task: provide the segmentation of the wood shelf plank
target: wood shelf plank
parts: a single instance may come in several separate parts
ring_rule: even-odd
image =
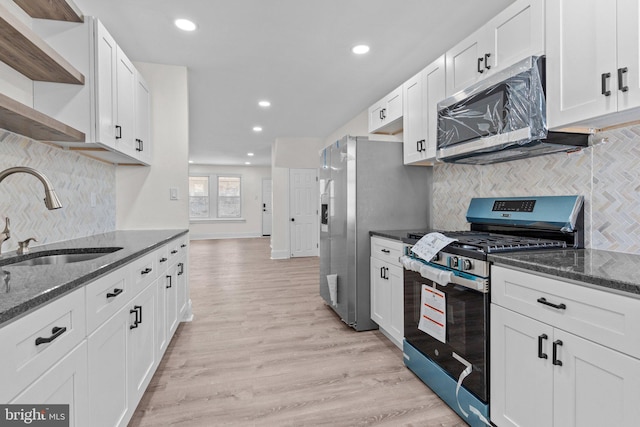
[[[69,126],[12,99],[0,93],[0,128],[40,141],[85,142],[85,134]]]
[[[84,84],[84,75],[74,67],[38,36],[34,31],[13,15],[5,8],[0,5],[0,60],[26,76],[32,80],[62,83]]]
[[[83,22],[84,20],[83,15],[79,8],[70,0],[15,0],[13,1],[33,18],[65,21],[74,22]]]

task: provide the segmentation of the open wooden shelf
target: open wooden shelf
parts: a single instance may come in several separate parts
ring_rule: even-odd
[[[73,22],[83,22],[83,15],[76,5],[70,0],[15,0],[13,1],[33,18],[44,19],[48,19]]]
[[[38,36],[34,31],[13,15],[5,8],[0,5],[0,60],[32,80],[62,83],[84,84],[84,75],[74,67]]]
[[[0,128],[22,135],[35,140],[43,141],[85,142],[85,134],[73,128],[10,98],[0,93]]]

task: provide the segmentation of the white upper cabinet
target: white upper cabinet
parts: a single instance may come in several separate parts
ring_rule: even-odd
[[[441,57],[403,84],[404,116],[403,114],[404,164],[431,164],[435,161],[437,137],[437,103],[445,97],[445,58],[443,54]]]
[[[146,120],[138,120],[137,115],[139,109],[136,103],[138,72],[122,50],[100,21],[92,17],[85,17],[85,23],[74,23],[43,20],[35,20],[33,25],[36,32],[71,63],[86,75],[86,83],[82,88],[43,82],[34,82],[34,109],[70,125],[86,134],[86,143],[60,142],[56,144],[87,153],[91,156],[111,163],[150,165],[150,157],[142,156],[137,140],[139,134],[150,135],[149,129],[141,130],[142,124],[149,126],[147,98]],[[144,148],[150,152],[151,141],[147,140]]]
[[[472,84],[493,74],[529,56],[536,55],[544,55],[545,48],[544,0],[518,0],[482,27],[446,52],[446,96],[450,96],[466,88]]]
[[[149,87],[140,73],[136,71],[136,78],[135,107],[136,111],[135,136],[135,149],[138,153],[138,157],[146,163],[150,165],[152,161],[151,140],[150,100],[150,92]]]
[[[392,135],[402,131],[403,103],[403,95],[402,86],[400,86],[372,106],[368,108],[369,124],[369,133],[387,134]]]
[[[551,129],[575,128],[581,130],[594,129],[637,120],[637,109],[640,105],[639,56],[640,19],[638,2],[633,0],[556,0],[547,4],[547,40],[549,40],[547,52],[547,100],[548,124]]]

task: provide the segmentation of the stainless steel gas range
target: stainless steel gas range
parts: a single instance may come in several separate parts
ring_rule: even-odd
[[[405,364],[473,427],[487,425],[489,418],[489,311],[491,282],[490,265],[486,255],[493,253],[536,250],[552,250],[583,247],[583,196],[546,196],[540,197],[473,198],[467,212],[467,220],[471,223],[469,231],[440,232],[448,239],[455,239],[429,259],[424,259],[411,251],[424,235],[412,233],[402,240],[408,245],[406,254],[401,258],[404,268],[404,318],[405,338],[403,348]]]

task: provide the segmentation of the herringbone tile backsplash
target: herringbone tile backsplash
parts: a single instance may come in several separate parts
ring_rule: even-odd
[[[12,174],[0,183],[0,232],[4,225],[4,219],[8,216],[11,222],[12,237],[2,245],[2,252],[16,250],[18,242],[34,236],[38,241],[31,246],[75,238],[114,230],[116,214],[115,197],[115,167],[86,157],[73,152],[39,143],[15,134],[0,130],[0,171],[13,166],[29,166],[45,174],[52,183],[64,207],[50,212],[43,203],[44,193],[43,185],[34,177],[26,174]],[[96,207],[91,207],[91,193],[95,195]]]
[[[478,166],[439,164],[434,167],[434,180],[433,227],[437,229],[453,230],[470,228],[465,218],[469,201],[472,197],[580,194],[585,197],[585,211],[586,247],[628,253],[640,253],[640,165],[640,126],[634,126],[596,134],[592,146],[577,153],[568,154],[562,153],[490,165]]]

